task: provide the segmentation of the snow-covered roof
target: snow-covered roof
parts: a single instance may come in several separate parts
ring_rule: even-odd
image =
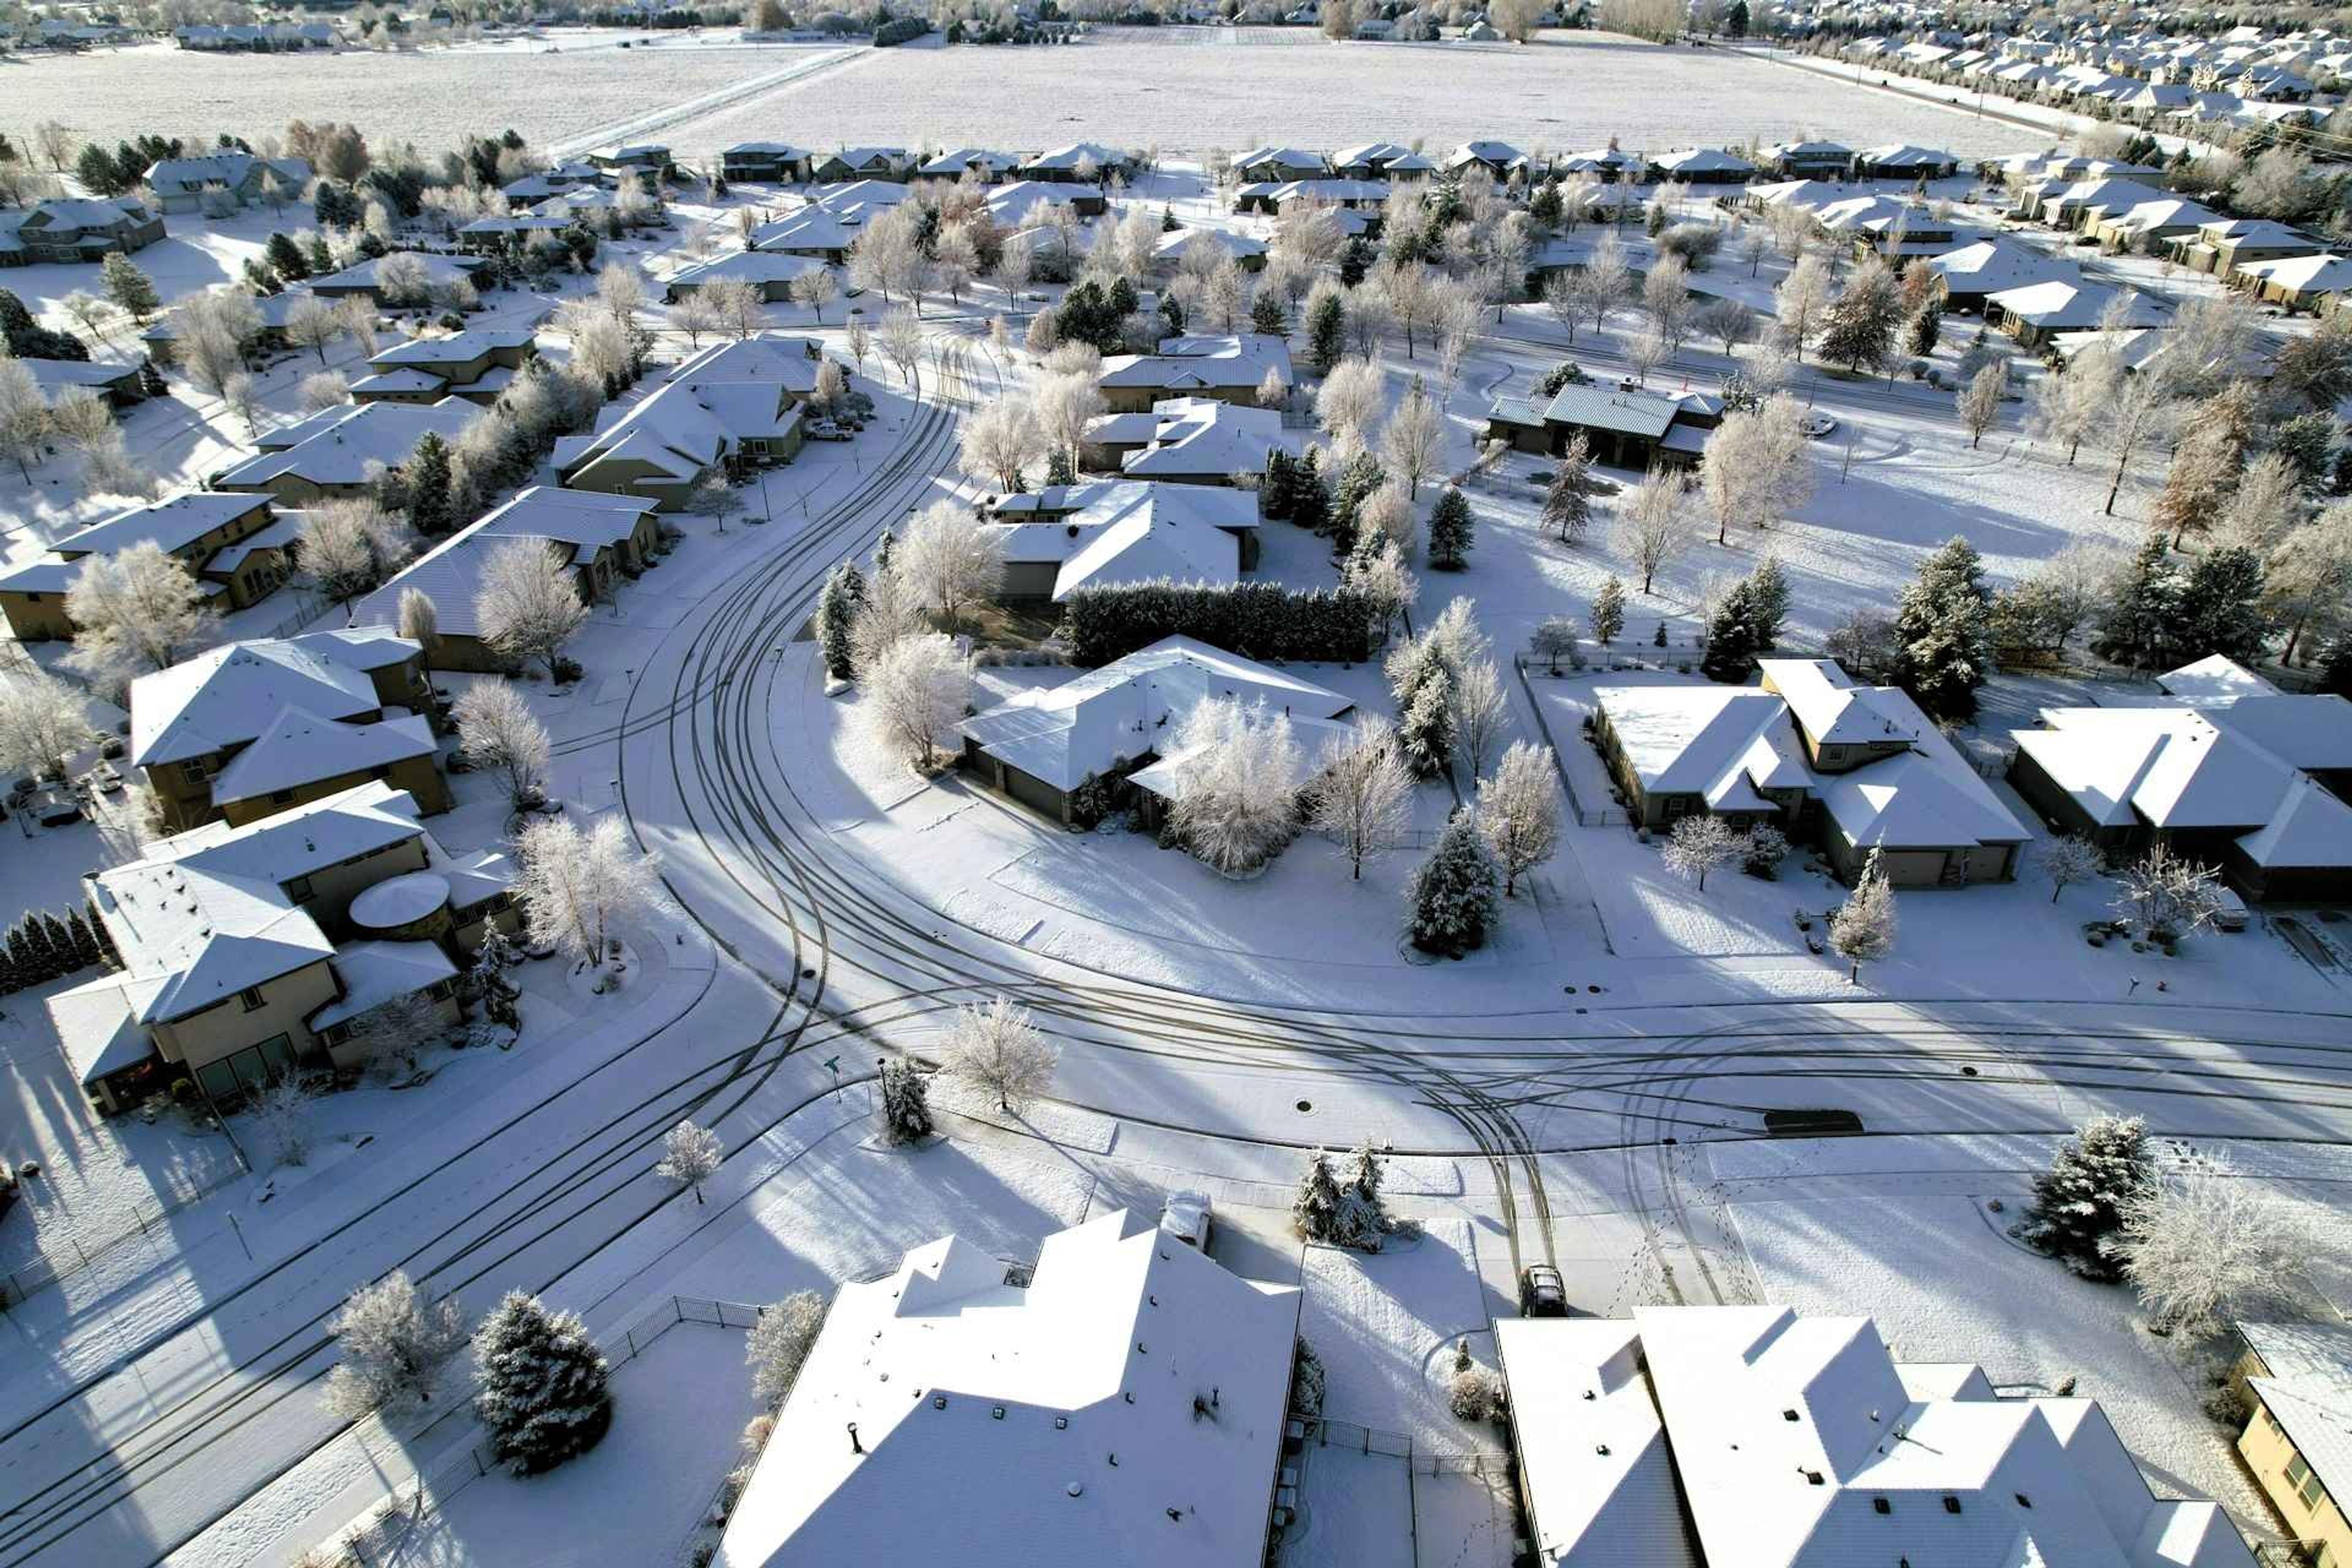
[[[399,468],[409,460],[423,436],[431,431],[450,443],[484,410],[466,399],[451,395],[428,405],[374,401],[335,411],[341,415],[288,447],[263,451],[217,475],[213,483],[222,489],[262,489],[278,478],[291,476],[321,487],[352,487],[370,481],[380,469]]]
[[[138,1017],[142,1025],[174,1020],[228,999],[240,992],[327,958],[334,950],[311,916],[290,902],[276,880],[187,868],[172,859],[152,858],[98,874],[90,880],[91,902],[121,956],[127,977],[147,984]]]
[[[1664,435],[1681,407],[1675,399],[1639,390],[1624,389],[1600,384],[1572,383],[1562,385],[1545,406],[1544,418],[1548,421],[1636,435],[1654,439]]]
[[[2048,281],[2079,282],[2083,276],[2076,263],[2028,247],[2000,240],[1984,240],[1955,248],[1927,259],[1927,266],[1954,291],[1990,295]]]
[[[1709,683],[1599,687],[1593,692],[1594,704],[1608,719],[1620,749],[1646,793],[1702,795],[1715,811],[1756,812],[1773,809],[1759,789],[1802,789],[1811,781],[1786,703],[1771,693]]]
[[[394,367],[458,365],[489,353],[528,346],[535,342],[535,328],[524,327],[478,327],[440,336],[410,339],[377,353],[367,362],[373,366],[389,368]]]
[[[1832,659],[1759,659],[1759,666],[1766,681],[1785,700],[1799,723],[1816,744],[1882,744],[1895,741],[1913,742],[1933,726],[1906,694],[1896,688],[1857,685]]]
[[[1255,389],[1271,369],[1286,386],[1294,380],[1287,346],[1283,339],[1265,333],[1176,336],[1161,340],[1155,353],[1115,355],[1104,360],[1099,383],[1106,389],[1146,389],[1179,395],[1212,389]]]
[[[919,176],[956,179],[968,170],[976,168],[998,174],[1007,174],[1020,165],[1022,160],[1014,154],[967,147],[945,152],[920,165],[915,172]]]
[[[1957,161],[1953,154],[1945,151],[1909,144],[1885,144],[1859,150],[1854,155],[1857,163],[1874,167],[1887,167],[1923,172],[1954,166]]]
[[[421,269],[422,279],[427,287],[442,286],[468,277],[482,265],[481,259],[431,252],[404,250],[389,252],[385,256],[365,259],[341,270],[309,280],[313,289],[372,290],[381,286],[381,272],[385,263],[401,257],[414,260]]]
[[[1154,1227],[1130,1234],[1122,1210],[1046,1237],[1029,1287],[1007,1286],[1003,1263],[953,1236],[914,1249],[889,1277],[842,1287],[719,1546],[716,1568],[775,1568],[808,1563],[1010,1562],[1114,1568],[1254,1568],[1263,1561],[1299,1304],[1297,1289],[1244,1281],[1198,1250],[1165,1242]]]
[[[962,732],[999,760],[1058,789],[1073,789],[1087,776],[1158,750],[1198,702],[1212,698],[1233,698],[1307,719],[1336,719],[1352,709],[1352,700],[1302,679],[1184,636],[1168,638],[1052,688],[1023,689],[996,706],[962,721]]]
[[[2267,259],[2241,264],[2236,273],[2255,278],[2294,293],[2336,294],[2352,289],[2352,259],[2334,255],[2316,255]]]
[[[1198,227],[1175,230],[1163,235],[1154,244],[1154,258],[1179,261],[1197,245],[1210,245],[1238,260],[1267,255],[1268,246],[1265,240],[1232,230],[1210,227]]]
[[[626,541],[657,503],[640,497],[532,485],[417,558],[353,605],[354,626],[368,629],[397,624],[399,601],[410,590],[421,591],[436,608],[437,631],[447,636],[478,636],[476,596],[487,560],[499,546],[516,540],[542,542],[556,548],[568,563]]]
[[[1328,166],[1323,154],[1296,147],[1261,146],[1236,156],[1232,162],[1235,170],[1245,170],[1270,164],[1279,170],[1321,172]]]
[[[2127,302],[2126,325],[2154,325],[2168,319],[2168,310],[2146,294],[2079,279],[2073,280],[2054,279],[1989,294],[1987,303],[2032,326],[2051,331],[2100,325],[2110,304],[2120,298]]]
[[[366,676],[319,647],[279,639],[224,644],[170,668],[136,678],[130,687],[130,761],[144,767],[218,752],[254,740],[281,709],[298,706],[329,720],[352,720],[378,710],[381,700]]]
[[[405,942],[368,941],[351,943],[335,952],[332,964],[342,984],[343,994],[311,1016],[308,1026],[320,1031],[355,1017],[375,1006],[456,977],[457,968],[438,944],[428,941]]]
[[[800,396],[813,392],[821,360],[811,351],[816,347],[815,339],[769,331],[746,338],[720,341],[688,356],[663,376],[665,384],[694,383],[709,385],[743,384],[779,386]]]
[[[1024,180],[996,187],[984,198],[984,207],[1002,228],[1021,229],[1051,220],[1059,208],[1074,208],[1075,202],[1088,190],[1086,186]]]
[[[168,860],[204,872],[280,884],[425,836],[414,797],[386,782],[372,781],[241,826],[216,820],[164,839],[152,846],[149,860]]]
[[[1667,153],[1653,161],[1655,167],[1670,176],[1693,174],[1754,173],[1755,165],[1744,158],[1719,149],[1701,147]]]
[[[280,708],[259,736],[236,755],[212,781],[211,796],[215,805],[258,798],[349,773],[367,771],[434,753],[438,747],[427,720],[416,714],[388,715],[378,723],[342,724],[291,705]]]
[[[48,996],[45,1005],[67,1060],[79,1083],[88,1088],[110,1074],[143,1061],[152,1054],[152,1046],[140,1017],[156,988],[156,982],[136,980],[121,973],[110,973]]]
[[[761,226],[753,231],[752,244],[759,250],[792,253],[843,252],[853,245],[855,237],[839,216],[823,208],[812,206]]]
[[[710,282],[730,279],[764,286],[780,282],[788,284],[824,264],[816,258],[783,250],[754,250],[735,252],[681,268],[667,280],[669,289],[696,288]]]
[[[1089,424],[1085,439],[1097,441],[1140,428],[1140,421],[1150,420],[1148,445],[1122,458],[1122,472],[1130,479],[1223,478],[1237,472],[1263,472],[1271,451],[1284,447],[1280,411],[1244,406],[1207,398],[1173,398],[1156,401],[1150,415],[1113,415]]]
[[[2203,702],[2249,696],[2279,694],[2280,689],[2270,680],[2223,654],[2217,653],[2155,677],[2157,685],[2167,694],[2185,700]]]
[[[1228,584],[1238,579],[1240,549],[1236,531],[1258,527],[1255,496],[1222,487],[1120,481],[1097,488],[1086,505],[1050,522],[1016,522],[1001,525],[998,532],[1006,563],[1052,563],[1059,565],[1053,598],[1059,601],[1078,587],[1161,579]]]
[[[1696,1562],[1683,1529],[1672,1455],[1641,1363],[1639,1334],[1625,1320],[1502,1318],[1495,1325],[1497,1355],[1507,1380],[1521,1477],[1534,1528],[1535,1561],[1559,1568],[1693,1568]]]

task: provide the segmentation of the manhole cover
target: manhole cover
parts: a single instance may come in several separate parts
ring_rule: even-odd
[[[1311,1111],[1312,1108],[1311,1100],[1302,1099],[1296,1102],[1296,1110],[1302,1113]]]
[[[815,979],[817,973],[816,969],[813,966],[806,966],[802,969],[801,973],[802,977],[807,979]]]

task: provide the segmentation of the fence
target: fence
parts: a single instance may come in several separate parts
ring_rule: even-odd
[[[63,1238],[75,1256],[60,1260],[45,1256],[0,1273],[0,1312],[39,1292],[100,1266],[124,1246],[149,1239],[165,1220],[244,1174],[234,1169],[210,1184],[191,1185],[164,1202],[145,1204],[134,1210],[133,1224],[87,1248],[69,1234]],[[186,1180],[166,1170],[163,1179],[175,1184]]]
[[[1347,1421],[1318,1417],[1307,1434],[1317,1447],[1339,1447],[1366,1454],[1402,1458],[1416,1474],[1511,1474],[1510,1456],[1499,1450],[1433,1448],[1418,1444],[1410,1435],[1386,1431]]]
[[[297,588],[292,591],[299,608],[270,629],[255,635],[261,639],[272,639],[289,637],[299,632],[323,617],[337,607],[332,601],[309,588]]]
[[[446,1457],[427,1469],[420,1469],[378,1509],[334,1540],[297,1560],[303,1568],[384,1568],[394,1561],[412,1531],[426,1518],[428,1509],[502,1467],[492,1444],[481,1440]],[[756,1321],[761,1309],[755,1305],[674,1296],[616,1332],[599,1337],[598,1344],[615,1367],[640,1356],[672,1329],[685,1322],[747,1330]],[[476,1391],[470,1384],[460,1397],[440,1403],[436,1419],[470,1406]]]

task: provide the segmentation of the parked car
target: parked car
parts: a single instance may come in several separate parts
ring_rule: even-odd
[[[817,418],[810,421],[803,427],[806,439],[819,441],[847,441],[851,439],[851,433],[838,423],[829,418]]]
[[[1562,1277],[1557,1268],[1548,1265],[1528,1265],[1521,1270],[1519,1285],[1519,1304],[1521,1316],[1530,1318],[1567,1317],[1570,1314]]]
[[[2245,930],[2249,920],[2249,912],[2242,900],[2232,890],[2225,887],[2215,887],[2214,891],[2216,910],[2213,924],[2216,930],[2224,932],[2238,932]]]
[[[1801,430],[1806,437],[1817,439],[1824,437],[1838,428],[1838,421],[1832,416],[1816,412],[1806,415],[1801,421]]]
[[[1212,1229],[1212,1203],[1208,1194],[1196,1191],[1172,1193],[1165,1202],[1160,1223],[1160,1232],[1196,1249],[1206,1251]]]

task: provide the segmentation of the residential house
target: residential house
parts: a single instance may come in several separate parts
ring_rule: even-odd
[[[1348,148],[1330,155],[1330,171],[1342,178],[1360,180],[1388,180],[1428,177],[1435,173],[1434,162],[1405,146],[1392,142],[1375,142]]]
[[[1261,271],[1266,262],[1269,247],[1265,240],[1234,230],[1204,227],[1178,229],[1163,234],[1154,245],[1154,262],[1172,269],[1179,268],[1195,247],[1206,247],[1233,259],[1244,271]]]
[[[1082,218],[1097,216],[1107,209],[1107,201],[1099,187],[1021,180],[992,189],[984,202],[985,209],[1001,232],[1010,233],[1056,223],[1061,210],[1066,208],[1073,216]]]
[[[1854,154],[1852,168],[1854,178],[1864,179],[1934,180],[1952,177],[1958,170],[1958,159],[1948,152],[1906,144],[1890,144],[1864,149]]]
[[[959,180],[969,177],[985,184],[994,184],[1013,174],[1023,163],[1017,155],[982,149],[967,147],[949,150],[921,163],[915,171],[917,178]]]
[[[1981,312],[1990,296],[2053,281],[2080,288],[2084,279],[2079,268],[2074,261],[2006,239],[1987,239],[1927,258],[1927,265],[1941,286],[1946,309],[1969,313]]]
[[[268,200],[274,203],[299,202],[313,174],[309,162],[296,157],[267,158],[225,149],[206,155],[161,160],[148,169],[144,181],[163,214],[240,208]]]
[[[2352,889],[2352,701],[2327,694],[2289,695],[2246,672],[2218,687],[2210,668],[2191,668],[2166,679],[2181,680],[2180,695],[2144,707],[2043,709],[2037,728],[2011,731],[2016,749],[2008,774],[2012,784],[2058,831],[2078,835],[2114,857],[2136,856],[2158,842],[2214,867],[2247,899],[2280,902],[2342,900]]]
[[[355,403],[394,402],[430,405],[452,397],[488,406],[510,384],[517,372],[538,354],[534,327],[478,327],[444,336],[417,338],[382,351],[370,358],[371,374],[352,384],[350,394]]]
[[[1443,160],[1441,167],[1444,173],[1458,174],[1472,167],[1483,168],[1499,182],[1507,180],[1516,171],[1533,172],[1526,156],[1510,144],[1495,141],[1471,141],[1456,148]]]
[[[719,172],[730,183],[783,183],[808,180],[810,173],[811,152],[785,142],[755,141],[738,143],[722,151]]]
[[[1346,211],[1374,213],[1382,207],[1391,194],[1391,186],[1384,181],[1326,177],[1294,181],[1251,183],[1235,187],[1234,210],[1243,213],[1257,212],[1276,216],[1295,203],[1314,203]]]
[[[270,495],[285,507],[300,508],[328,500],[358,498],[370,493],[382,474],[399,471],[410,459],[423,436],[431,431],[451,444],[482,410],[461,396],[446,396],[425,405],[379,401],[331,408],[297,426],[303,436],[290,446],[262,451],[212,477],[214,489]]]
[[[615,176],[636,172],[657,184],[674,172],[675,166],[669,148],[663,144],[641,143],[623,146],[609,153],[590,153],[588,162]]]
[[[2038,1563],[2119,1568],[2253,1568],[2255,1558],[2221,1506],[2208,1500],[2158,1500],[2095,1400],[2070,1396],[2002,1397],[1974,1363],[1897,1363],[1870,1319],[1801,1317],[1784,1306],[1638,1307],[1631,1320],[1500,1318],[1495,1329],[1532,1560],[1561,1568],[1695,1568],[1702,1563],[1755,1568],[1826,1568],[1854,1563],[1992,1568]]]
[[[867,181],[905,181],[914,163],[903,148],[869,146],[843,149],[834,153],[811,155],[811,180],[820,184]]]
[[[2056,333],[2100,328],[2111,305],[2120,300],[2126,302],[2126,326],[2166,325],[2171,317],[2168,305],[2147,295],[2086,280],[2051,279],[1990,293],[1984,300],[1986,321],[2016,339],[2021,345],[2032,350],[2046,345]]]
[[[756,227],[752,236],[752,247],[760,252],[805,258],[820,262],[836,264],[845,262],[856,237],[851,226],[837,215],[820,206],[812,205]]]
[[[148,395],[140,365],[115,362],[32,358],[15,361],[27,371],[46,404],[54,408],[60,398],[72,392],[87,392],[102,398],[110,408],[122,408],[145,400]]]
[[[143,772],[166,825],[178,832],[220,817],[242,825],[376,778],[409,793],[427,816],[448,809],[450,800],[430,719],[432,699],[420,645],[385,633],[336,633],[224,644],[165,669],[141,676],[130,684],[130,763]]]
[[[284,333],[295,308],[316,298],[304,284],[287,287],[274,295],[247,296],[260,324],[251,346],[257,352],[284,353],[291,346]],[[165,313],[140,332],[140,340],[161,364],[172,363],[178,328],[173,313]],[[212,292],[225,292],[236,289],[234,285],[216,285]]]
[[[1261,146],[1235,157],[1232,165],[1236,180],[1245,183],[1280,183],[1326,177],[1331,173],[1328,161],[1321,153],[1292,147]]]
[[[133,253],[165,237],[163,219],[135,199],[59,198],[37,202],[0,230],[0,265],[97,263],[112,253]]]
[[[1817,225],[1826,234],[1851,237],[1856,257],[1876,254],[1899,268],[1911,258],[1932,258],[1954,248],[1963,241],[1964,231],[1949,218],[1937,218],[1932,207],[1919,203],[1876,195],[1864,195],[1825,204],[1814,215]]]
[[[1095,143],[1075,142],[1043,153],[1022,162],[1015,171],[1023,180],[1054,183],[1100,184],[1114,174],[1124,176],[1133,171],[1135,161],[1132,155]]]
[[[2321,242],[2287,225],[2270,219],[2220,219],[2200,226],[2193,235],[2178,237],[2171,247],[2177,259],[2193,270],[2228,279],[2235,277],[2242,266],[2254,262],[2318,255],[2326,249]]]
[[[2310,1561],[2334,1567],[2352,1558],[2352,1450],[2346,1439],[2352,1427],[2352,1331],[2339,1323],[2240,1321],[2234,1325],[2244,1350],[2232,1370],[2232,1384],[2245,1396],[2251,1414],[2236,1446],[2246,1467],[2287,1526],[2287,1533]]]
[[[2234,276],[2262,300],[2293,310],[2332,316],[2347,290],[2352,290],[2352,259],[2329,253],[2252,262],[2240,265]]]
[[[2182,198],[2170,196],[2118,210],[2110,207],[2087,223],[2084,230],[2103,246],[2115,249],[2169,249],[2173,242],[2191,237],[2209,226],[2223,221],[2219,214],[2200,204]]]
[[[1696,148],[1670,153],[1651,161],[1647,172],[1653,181],[1678,180],[1686,184],[1745,184],[1759,173],[1756,165],[1732,153],[1712,148]]]
[[[201,24],[183,26],[173,29],[173,41],[182,48],[205,52],[288,52],[337,48],[341,39],[332,25],[325,22],[255,24],[242,23],[217,25]]]
[[[1506,440],[1517,450],[1558,456],[1578,434],[1584,436],[1594,460],[1620,467],[1645,468],[1655,464],[1684,468],[1697,462],[1708,431],[1720,423],[1721,410],[1717,400],[1657,394],[1622,383],[1614,385],[1589,381],[1568,384],[1546,401],[1498,395],[1489,406],[1488,437]]]
[[[1889,881],[1898,887],[1946,887],[2013,879],[2020,849],[2032,837],[1911,699],[1897,688],[1857,685],[1833,660],[1764,659],[1761,689],[1686,682],[1597,687],[1592,740],[1638,826],[1664,832],[1685,816],[1707,812],[1739,828],[1768,822],[1796,842],[1818,843],[1839,876],[1851,883],[1874,851]]]
[[[752,287],[764,303],[789,301],[793,286],[806,273],[822,268],[824,263],[812,257],[778,251],[754,249],[736,252],[688,265],[671,276],[666,284],[665,299],[673,304],[710,283],[724,280],[740,281]]]
[[[1207,398],[1185,397],[1156,401],[1148,412],[1100,416],[1088,424],[1080,440],[1079,466],[1089,471],[1117,473],[1129,479],[1200,485],[1233,485],[1235,475],[1261,475],[1273,450],[1288,448],[1278,411]]]
[[[1268,374],[1275,374],[1286,390],[1295,382],[1286,343],[1278,336],[1244,333],[1186,335],[1161,339],[1154,353],[1113,355],[1104,360],[1099,381],[1107,409],[1114,413],[1140,412],[1171,397],[1203,398],[1255,406]]]
[[[1318,757],[1353,708],[1352,700],[1296,674],[1224,651],[1191,637],[1177,635],[1051,688],[1025,689],[962,722],[962,764],[990,786],[1060,823],[1074,821],[1073,794],[1091,778],[1118,782],[1124,799],[1153,821],[1185,759],[1166,750],[1195,705],[1210,698],[1235,698],[1288,716],[1297,729],[1318,731],[1299,746],[1302,757]]]
[[[1643,159],[1622,151],[1613,140],[1606,147],[1570,155],[1561,160],[1557,166],[1559,172],[1567,174],[1591,174],[1603,180],[1639,179],[1645,169]],[[1450,159],[1448,168],[1454,166]]]
[[[387,263],[396,262],[396,268],[412,269],[418,286],[427,292],[443,289],[458,281],[468,281],[484,262],[479,257],[404,250],[362,260],[339,271],[309,279],[310,292],[330,300],[362,295],[377,305],[425,303],[423,300],[387,300],[383,273]]]
[[[1165,1241],[1151,1226],[1116,1209],[1047,1237],[1025,1285],[986,1248],[952,1236],[912,1250],[890,1275],[842,1285],[726,1527],[713,1568],[777,1568],[812,1563],[948,1561],[972,1555],[972,1542],[1015,1542],[1024,1561],[1124,1568],[1183,1563],[1189,1568],[1257,1568],[1268,1555],[1301,1295],[1296,1288],[1257,1284],[1227,1272],[1203,1251]],[[904,1507],[943,1477],[956,1478],[953,1506]]]
[[[866,178],[824,185],[816,194],[815,205],[834,215],[854,230],[883,211],[902,205],[914,195],[905,182],[886,179]]]
[[[0,574],[0,610],[18,641],[72,638],[77,629],[64,610],[67,594],[90,557],[113,555],[141,543],[152,543],[187,564],[201,584],[226,609],[239,610],[258,602],[282,583],[289,572],[290,531],[278,526],[267,496],[187,491],[124,510],[65,537],[37,559]]]
[[[1255,494],[1210,486],[1127,481],[1096,481],[997,498],[990,506],[1004,570],[996,595],[1008,603],[1040,605],[1058,602],[1079,587],[1154,580],[1232,584],[1257,563],[1259,520]]]
[[[641,497],[675,510],[704,479],[790,461],[803,446],[802,405],[814,389],[819,361],[814,340],[765,332],[752,338],[713,344],[688,358],[666,376],[663,384],[631,405],[606,409],[594,434],[558,438],[552,455],[555,469],[566,488]]]
[[[1780,143],[1762,149],[1759,155],[1767,169],[1783,180],[1843,179],[1850,174],[1854,155],[1853,150],[1834,142],[1813,140]]]
[[[372,1006],[421,994],[448,1026],[461,1021],[457,978],[489,924],[517,929],[513,865],[495,850],[455,858],[420,825],[418,802],[393,784],[371,781],[251,825],[211,824],[157,841],[138,861],[85,875],[86,902],[121,966],[50,997],[46,1006],[76,1078],[101,1111],[120,1111],[187,1077],[212,1104],[235,1101],[288,1073],[315,1067],[364,1066],[366,1044],[352,1027]],[[350,941],[369,931],[360,916],[374,889],[398,884],[422,937]]]

